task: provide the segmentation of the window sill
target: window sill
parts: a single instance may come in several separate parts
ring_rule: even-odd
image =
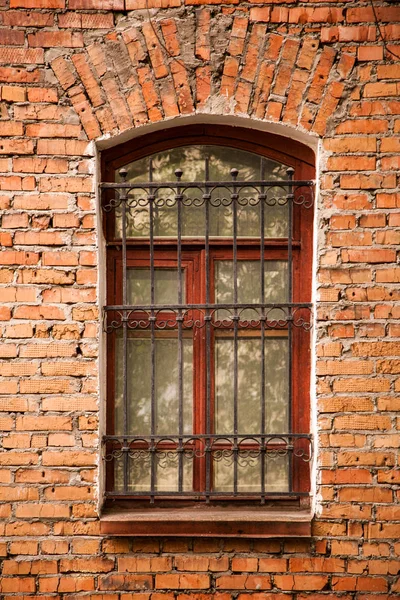
[[[165,508],[145,507],[136,508],[131,506],[116,505],[106,507],[100,519],[100,530],[102,534],[125,536],[172,536],[227,537],[268,538],[281,536],[286,537],[310,537],[312,515],[309,508],[305,509],[294,508],[274,509],[270,507],[220,507],[201,505],[186,507]]]

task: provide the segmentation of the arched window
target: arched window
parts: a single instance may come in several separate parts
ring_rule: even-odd
[[[162,502],[170,499],[214,502],[243,500],[262,504],[271,499],[297,502],[309,493],[309,463],[311,444],[309,421],[312,228],[313,220],[313,154],[308,148],[292,140],[249,130],[206,125],[161,131],[103,153],[102,201],[107,242],[107,305],[104,309],[108,348],[107,431],[104,440],[107,469],[106,496]]]

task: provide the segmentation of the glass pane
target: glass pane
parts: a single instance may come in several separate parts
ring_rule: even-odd
[[[261,176],[261,157],[256,154],[235,148],[230,147],[206,145],[196,145],[175,148],[160,152],[125,165],[128,172],[127,181],[132,182],[150,181],[150,158],[152,159],[153,167],[152,179],[156,182],[176,182],[175,170],[179,168],[183,170],[182,181],[193,182],[205,180],[205,159],[209,158],[209,181],[231,181],[230,170],[236,167],[239,171],[238,179],[245,181],[259,180]],[[286,171],[287,166],[270,159],[264,158],[265,179],[278,181],[287,177]],[[121,180],[117,171],[117,181]]]
[[[151,457],[148,451],[139,449],[131,453],[128,459],[128,465],[127,492],[150,492],[151,488]],[[170,450],[158,451],[156,455],[155,474],[155,491],[175,492],[179,490],[178,483],[179,464],[177,452]],[[183,455],[183,491],[189,491],[193,489],[193,462],[191,458]],[[117,493],[123,492],[124,477],[123,476],[123,458],[120,458],[115,461],[115,489]]]
[[[129,268],[127,271],[127,286],[128,304],[135,305],[149,305],[151,302],[151,292],[150,269],[144,268]],[[155,299],[155,304],[168,305],[178,304],[178,298],[177,269],[155,268],[154,273]],[[185,279],[183,275],[184,271],[182,269],[182,282],[183,298],[185,298]]]
[[[239,492],[261,492],[261,458],[257,449],[249,450],[240,452],[238,456],[238,462],[237,477],[238,483],[237,487]],[[282,456],[276,453],[272,456],[265,457],[265,492],[284,493],[289,491],[289,463],[288,456]],[[233,492],[234,472],[233,453],[228,450],[222,450],[214,454],[213,468],[214,478],[214,491],[225,492]]]
[[[261,338],[239,338],[238,347],[238,393],[237,406],[238,434],[254,434],[261,433]],[[272,338],[268,337],[264,339],[265,349],[265,387],[266,433],[284,433],[288,431],[288,338]],[[233,399],[234,377],[234,343],[232,338],[217,338],[215,344],[215,429],[217,434],[231,434],[234,430],[234,403]]]
[[[145,450],[138,449],[129,454],[132,455],[127,457],[128,465],[127,487],[127,491],[134,492],[145,492],[150,490],[151,482],[151,464],[150,453]],[[114,473],[115,481],[115,488],[117,492],[124,492],[124,458],[122,457],[115,460],[115,469]]]
[[[238,457],[238,466],[237,475],[238,483],[237,488],[239,492],[261,492],[261,472],[259,451],[256,449],[250,450],[239,452]],[[221,492],[233,492],[234,468],[233,454],[229,451],[222,450],[214,456],[213,468],[214,470],[214,490]]]
[[[267,338],[265,341],[265,384],[266,418],[266,432],[271,433],[287,433],[289,430],[289,410],[288,363],[289,346],[287,338]]]
[[[128,435],[150,435],[151,431],[151,342],[150,338],[128,338],[128,364],[127,368],[128,388]],[[179,408],[178,391],[179,387],[178,364],[178,342],[177,338],[167,339],[155,338],[155,389],[156,435],[178,434]],[[193,380],[193,347],[191,339],[183,338],[183,433],[192,433]],[[123,341],[121,334],[117,337],[116,360],[116,382],[115,405],[116,435],[123,434],[123,383],[122,379]]]
[[[261,356],[259,340],[241,338],[238,344],[238,404],[237,408],[238,418],[238,433],[255,433],[260,431],[261,417],[260,388]],[[233,391],[234,383],[233,379],[234,345],[232,339],[217,339],[215,349],[216,389],[215,393],[216,407],[216,432],[228,434],[234,432],[233,397]]]
[[[246,304],[261,303],[260,262],[255,260],[251,261],[238,260],[237,265],[238,304]],[[287,270],[287,261],[264,261],[264,287],[265,291],[264,298],[264,303],[284,303],[288,301]],[[233,304],[233,261],[224,261],[215,262],[215,303],[220,304]],[[250,319],[259,320],[259,311],[255,309],[246,309],[240,312],[240,320]],[[268,313],[268,320],[283,318],[282,311],[274,309]],[[216,318],[222,319],[227,317],[227,312],[223,310],[218,310]]]
[[[280,492],[284,493],[289,491],[289,460],[288,456],[266,456],[266,489],[271,492]]]
[[[150,160],[152,164],[151,179],[156,182],[176,182],[175,171],[178,167],[183,170],[182,182],[204,182],[206,171],[206,158],[209,165],[209,180],[217,182],[232,181],[230,172],[233,167],[239,170],[238,179],[242,181],[255,181],[261,179],[261,164],[264,163],[264,179],[275,181],[287,178],[286,170],[287,166],[253,153],[229,147],[205,145],[199,145],[170,149],[125,165],[128,172],[127,182],[137,183],[150,181]],[[154,236],[177,237],[177,211],[173,189],[166,187],[157,191],[154,207]],[[199,188],[189,188],[183,191],[185,199],[182,214],[182,236],[202,237],[205,235],[205,212],[202,203],[203,191]],[[250,186],[239,193],[238,220],[238,236],[260,237],[260,208],[258,204],[258,191]],[[222,186],[216,188],[212,194],[210,217],[210,235],[233,237],[232,210],[229,190]],[[130,192],[130,199],[128,203],[127,232],[128,237],[148,237],[150,233],[149,208],[145,190],[137,189]],[[275,203],[277,199],[281,200],[284,192],[278,187],[268,192],[265,208],[265,236],[270,237],[278,237],[287,236],[287,206],[280,206]],[[119,208],[117,212],[117,237],[121,237],[121,216]],[[116,182],[120,181],[120,174],[116,171]]]
[[[179,464],[178,453],[174,451],[169,450],[164,452],[161,451],[157,453],[156,482],[156,487],[157,491],[178,491]],[[183,491],[189,491],[193,489],[193,461],[190,457],[186,457],[183,454]]]
[[[275,238],[288,237],[288,204],[280,204],[276,203],[275,205],[269,205],[265,206],[264,227],[264,233],[266,238]],[[282,199],[282,190],[279,188],[277,199]],[[270,192],[269,195],[273,195]]]

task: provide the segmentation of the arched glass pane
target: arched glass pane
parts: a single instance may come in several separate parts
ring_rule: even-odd
[[[128,172],[127,181],[131,183],[146,183],[152,181],[158,183],[176,182],[175,170],[179,168],[182,172],[182,182],[199,183],[199,187],[191,187],[183,190],[182,233],[183,237],[205,237],[205,213],[202,184],[207,180],[217,183],[211,191],[210,210],[210,227],[209,234],[214,237],[233,237],[233,215],[230,191],[222,183],[233,181],[230,173],[232,168],[238,169],[238,180],[249,182],[249,186],[240,190],[238,205],[238,237],[260,237],[260,219],[259,192],[250,183],[259,180],[278,181],[287,179],[287,166],[271,159],[246,151],[229,147],[206,145],[192,145],[166,150],[129,163],[125,167]],[[177,237],[177,211],[175,197],[175,189],[166,185],[155,192],[153,234],[157,237]],[[127,233],[128,237],[145,238],[150,236],[150,214],[146,188],[129,191]],[[287,237],[287,204],[279,205],[278,198],[284,197],[284,191],[278,187],[268,190],[265,206],[265,222],[264,233],[267,238]],[[116,232],[117,237],[121,237],[121,218],[117,209]],[[115,177],[117,182],[121,180],[117,170]]]

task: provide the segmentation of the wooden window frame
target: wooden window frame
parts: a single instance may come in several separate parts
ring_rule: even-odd
[[[239,128],[207,125],[197,125],[163,130],[126,143],[102,153],[102,180],[113,183],[116,170],[128,163],[160,151],[190,145],[230,146],[272,159],[295,169],[294,180],[312,180],[315,176],[314,155],[310,148],[290,139]],[[296,433],[310,433],[310,410],[311,336],[294,328],[292,378],[293,384],[291,432]],[[313,210],[305,210],[295,207],[294,215],[293,246],[293,302],[311,302],[312,249],[313,231]],[[112,218],[104,218],[104,231],[107,242],[107,304],[119,304],[120,283],[118,262],[120,255],[114,235],[114,222]],[[193,299],[197,302],[204,300],[204,243],[197,239],[182,238],[182,265],[192,264],[192,277],[197,268],[193,283]],[[194,387],[194,431],[204,429],[204,364],[205,340],[201,338],[204,334],[196,333],[200,339],[194,340],[194,370],[200,374]],[[107,434],[113,434],[114,413],[115,359],[113,343],[109,341],[107,355],[108,364],[107,397]],[[148,241],[139,239],[128,239],[127,244],[128,265],[146,265],[148,253]],[[298,460],[293,472],[293,488],[300,492],[310,492],[310,474],[309,463]],[[166,261],[172,264],[176,258],[176,245],[169,239],[160,239],[155,244],[155,267]],[[229,259],[232,254],[232,239],[219,238],[210,241],[210,254],[211,266],[218,260]],[[280,239],[265,239],[265,261],[287,258],[287,241]],[[238,239],[238,260],[259,258],[259,239]],[[292,502],[285,500],[281,505],[289,508],[304,506],[304,501]],[[164,506],[169,507],[179,505],[180,500],[175,497],[172,503],[165,501]],[[234,508],[248,504],[247,498],[241,498]],[[112,480],[112,469],[107,468],[106,481]],[[140,510],[143,506],[143,497],[141,502],[135,499],[133,503]],[[122,501],[125,508],[134,500],[129,498]],[[224,500],[222,494],[219,502]]]

